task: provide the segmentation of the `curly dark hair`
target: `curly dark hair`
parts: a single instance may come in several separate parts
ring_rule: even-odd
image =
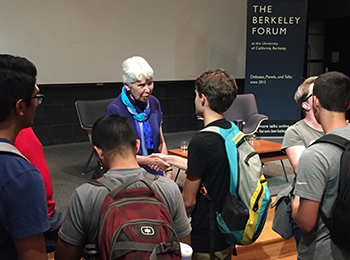
[[[223,113],[231,106],[237,95],[238,89],[236,82],[233,76],[229,75],[225,70],[217,69],[213,71],[207,71],[203,73],[199,76],[195,82],[195,87],[197,90],[199,95],[203,94],[207,99],[209,103],[210,108],[214,111],[218,113]]]

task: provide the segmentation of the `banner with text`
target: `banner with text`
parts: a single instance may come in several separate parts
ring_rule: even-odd
[[[246,66],[245,85],[245,93],[253,93],[256,97],[259,113],[266,114],[270,120],[285,120],[289,122],[300,118],[300,110],[293,99],[296,88],[303,82],[304,55],[306,27],[307,5],[307,0],[248,0],[247,31]]]

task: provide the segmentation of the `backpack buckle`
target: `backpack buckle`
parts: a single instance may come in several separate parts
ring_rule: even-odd
[[[208,192],[207,191],[205,187],[206,186],[202,186],[200,190],[201,195],[206,196]]]

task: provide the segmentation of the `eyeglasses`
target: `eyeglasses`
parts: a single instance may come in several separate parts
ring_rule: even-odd
[[[40,105],[42,103],[45,96],[42,94],[38,94],[33,97],[32,98],[37,100],[37,104]]]
[[[302,102],[306,102],[313,94],[312,93],[308,95]]]

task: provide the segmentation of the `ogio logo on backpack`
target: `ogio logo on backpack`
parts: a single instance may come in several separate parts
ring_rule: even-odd
[[[142,226],[141,229],[141,234],[145,235],[146,236],[153,236],[155,233],[154,228],[150,226]]]

